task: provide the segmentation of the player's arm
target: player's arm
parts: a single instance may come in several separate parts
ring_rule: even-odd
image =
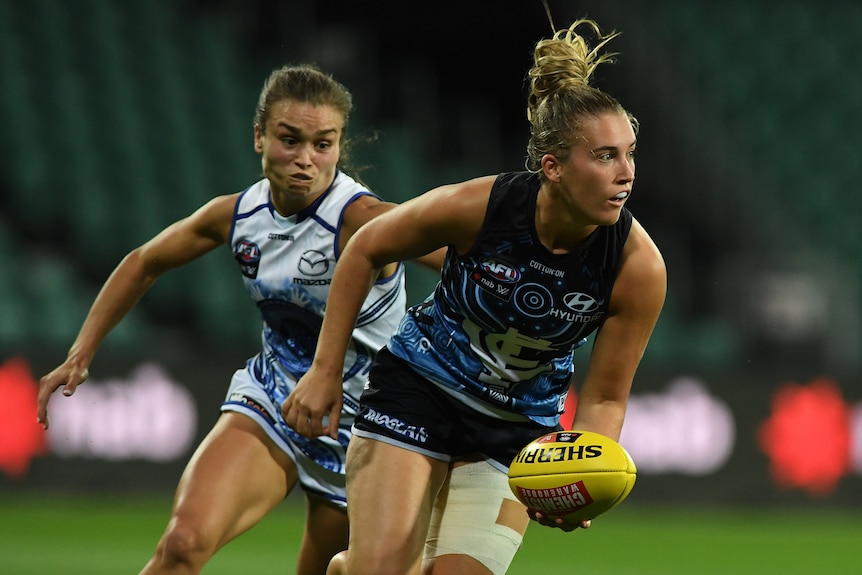
[[[572,428],[594,431],[619,440],[631,386],[638,366],[642,358],[665,301],[667,281],[665,264],[658,250],[638,221],[633,221],[632,228],[624,250],[622,264],[612,292],[608,316],[596,335],[587,372],[578,396],[578,403]]]
[[[639,223],[635,220],[623,254],[623,262],[612,292],[609,314],[596,336],[587,373],[580,391],[572,429],[592,431],[608,436],[618,441],[622,427],[628,399],[633,379],[663,305],[666,292],[666,268],[659,251]],[[567,531],[590,527],[590,520],[570,523],[559,517],[545,516],[542,512],[531,510],[530,517],[543,525]]]
[[[281,407],[286,423],[300,434],[312,437],[328,434],[336,437],[341,405],[341,380],[348,343],[360,309],[381,269],[394,262],[415,259],[449,245],[466,252],[472,245],[483,221],[493,176],[437,188],[390,209],[359,228],[347,244],[336,267],[313,363],[308,373],[299,380],[296,387]]]
[[[356,231],[370,220],[395,208],[398,204],[380,201],[372,196],[363,196],[350,204],[345,211],[343,220],[340,230],[339,239],[340,247],[342,251],[346,244]],[[442,267],[445,258],[446,248],[442,247],[432,252],[415,258],[416,262],[438,273]],[[389,277],[396,271],[397,263],[393,262],[384,267],[380,272],[380,277]]]
[[[189,216],[172,224],[147,242],[127,254],[109,276],[93,303],[84,322],[63,363],[40,380],[37,402],[37,419],[47,430],[49,423],[46,407],[52,393],[62,386],[64,395],[72,395],[78,385],[87,379],[89,366],[99,346],[110,331],[120,322],[158,278],[163,273],[197,258],[226,242],[228,237],[236,195],[215,198]]]

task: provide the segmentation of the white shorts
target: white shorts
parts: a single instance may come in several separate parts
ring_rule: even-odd
[[[343,419],[339,425],[338,442],[327,436],[311,439],[301,436],[288,427],[282,416],[280,402],[266,392],[262,384],[255,380],[247,369],[241,369],[234,372],[225,400],[220,407],[222,412],[230,411],[242,413],[257,422],[278,447],[291,457],[297,466],[301,488],[307,492],[324,498],[346,510],[345,467],[346,449],[351,436],[352,417]]]

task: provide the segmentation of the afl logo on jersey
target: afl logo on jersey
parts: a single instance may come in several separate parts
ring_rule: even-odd
[[[473,282],[486,292],[493,295],[498,298],[508,301],[511,297],[512,293],[512,284],[517,283],[521,276],[519,271],[513,267],[504,263],[491,259],[485,259],[475,267],[470,276]]]
[[[599,303],[592,297],[586,294],[577,292],[571,292],[564,296],[563,301],[568,308],[578,313],[588,313],[594,311],[599,308]]]
[[[242,274],[247,277],[253,279],[257,277],[261,256],[261,252],[259,247],[256,243],[246,240],[241,240],[234,245],[234,255],[240,267]]]
[[[307,250],[302,255],[298,264],[298,270],[305,275],[313,277],[320,276],[326,273],[329,269],[329,260],[325,254],[316,250]]]
[[[503,263],[488,259],[486,259],[480,263],[480,267],[484,274],[498,281],[505,283],[516,283],[520,278],[520,274],[518,270]]]

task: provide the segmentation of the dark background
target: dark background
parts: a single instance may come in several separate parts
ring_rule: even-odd
[[[356,106],[349,131],[363,179],[381,196],[398,202],[444,183],[523,167],[529,125],[525,115],[526,77],[535,43],[552,29],[542,2],[323,2],[54,0],[6,0],[0,8],[0,363],[22,358],[31,371],[30,383],[61,361],[101,283],[124,254],[214,195],[239,191],[259,177],[259,160],[252,148],[252,117],[260,86],[274,66],[314,61],[351,88]],[[557,29],[584,15],[623,33],[608,46],[620,54],[618,63],[598,69],[595,84],[617,97],[641,122],[636,190],[627,205],[653,236],[668,262],[669,296],[632,396],[660,395],[677,376],[694,376],[731,409],[736,425],[734,453],[725,466],[706,477],[644,472],[638,488],[646,497],[707,501],[746,498],[745,485],[757,485],[777,501],[842,502],[858,498],[862,443],[859,402],[862,241],[859,192],[862,76],[858,60],[862,9],[856,2],[760,1],[707,3],[672,0],[645,2],[549,1]],[[92,385],[127,378],[138,364],[154,360],[192,392],[199,415],[197,439],[210,427],[232,371],[258,348],[260,322],[226,250],[165,275],[106,341],[92,367]],[[834,381],[844,404],[838,432],[818,428],[808,435],[827,442],[850,437],[841,480],[826,496],[776,484],[771,461],[758,442],[758,428],[773,413],[777,390],[819,379]],[[0,479],[0,488],[53,488],[60,473],[74,490],[110,484],[122,489],[170,489],[189,454],[165,463],[58,456],[49,445],[23,477]],[[423,298],[436,279],[422,268],[410,267],[410,301]],[[816,416],[799,421],[799,426],[817,425],[818,404],[812,404]]]

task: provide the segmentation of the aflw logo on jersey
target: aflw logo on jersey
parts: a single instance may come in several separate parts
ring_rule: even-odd
[[[256,243],[246,240],[240,240],[234,246],[234,256],[239,265],[243,275],[251,279],[255,279],[258,273],[261,256],[261,252],[259,247]]]
[[[515,268],[507,264],[491,259],[485,259],[476,266],[470,276],[473,281],[485,291],[495,296],[508,301],[512,294],[512,285],[518,282],[521,276],[520,272]]]

